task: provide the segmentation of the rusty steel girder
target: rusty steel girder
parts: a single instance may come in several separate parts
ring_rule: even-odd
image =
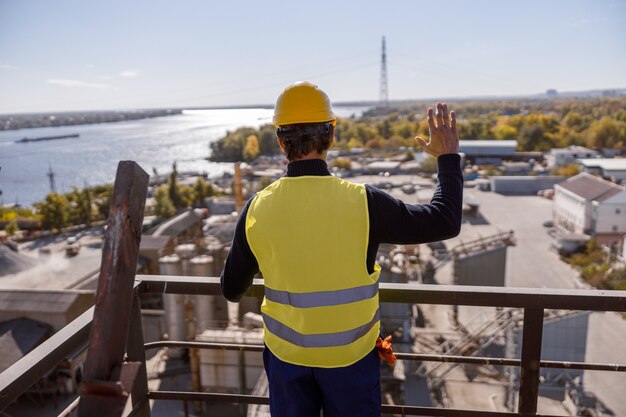
[[[142,368],[139,362],[123,362],[125,352],[133,298],[133,284],[135,278],[149,176],[139,165],[132,161],[121,161],[118,166],[106,231],[92,327],[90,335],[84,374],[84,381],[80,388],[79,417],[95,416],[112,417],[121,416],[130,393],[133,389],[138,373]]]

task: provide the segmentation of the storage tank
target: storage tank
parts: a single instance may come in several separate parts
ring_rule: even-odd
[[[192,243],[185,244],[180,244],[175,247],[175,253],[180,257],[181,261],[181,267],[182,271],[181,275],[185,275],[186,276],[190,275],[190,259],[196,255],[196,245]]]
[[[214,319],[215,321],[213,307],[216,296],[204,295],[195,295],[195,305],[196,327],[196,332],[199,334],[208,329],[216,326],[212,325]],[[207,277],[211,276],[213,268],[213,257],[206,255],[201,255],[190,259],[189,264],[189,275],[192,276]]]
[[[225,256],[224,258],[224,245],[217,242],[213,241],[205,246],[208,254],[213,257],[214,262],[211,276],[215,277],[219,276],[223,268]]]
[[[167,332],[169,340],[186,340],[186,328],[184,304],[184,294],[164,294],[163,299],[165,314]],[[180,257],[177,254],[166,256],[159,259],[160,275],[182,275],[182,265]],[[183,349],[170,349],[169,354],[174,357],[180,357],[184,355]]]
[[[200,349],[200,376],[202,391],[209,392],[246,393],[253,389],[263,370],[263,362],[261,352],[223,350],[219,349]],[[250,330],[236,329],[227,329],[223,330],[208,330],[197,336],[196,341],[219,343],[229,343],[263,345],[261,329]]]
[[[225,259],[224,250],[224,245],[221,243],[213,240],[206,245],[206,250],[211,257],[213,258],[212,271],[209,276],[215,277],[219,277],[223,268]],[[228,311],[227,302],[225,298],[221,296],[213,298],[213,318],[216,324],[226,327],[228,320]]]

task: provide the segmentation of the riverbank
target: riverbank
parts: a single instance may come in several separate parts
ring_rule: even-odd
[[[14,130],[30,128],[70,126],[99,123],[108,123],[133,120],[137,120],[158,117],[177,115],[183,112],[179,109],[154,109],[152,110],[130,110],[108,111],[48,113],[18,114],[10,114],[0,115],[0,130]]]

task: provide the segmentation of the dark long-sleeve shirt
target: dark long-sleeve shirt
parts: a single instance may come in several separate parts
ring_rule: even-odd
[[[429,204],[407,204],[372,186],[365,184],[370,223],[368,248],[366,261],[369,273],[373,271],[379,245],[383,243],[400,244],[412,244],[436,241],[450,238],[458,235],[461,226],[463,181],[460,165],[460,158],[458,154],[448,154],[438,157],[438,182],[436,190]],[[253,199],[249,199],[236,224],[232,245],[221,276],[221,286],[223,294],[229,301],[238,301],[251,285],[254,277],[259,271],[258,263],[250,248],[246,237],[245,224],[248,208]],[[325,176],[330,175],[326,162],[320,159],[312,159],[290,162],[287,168],[286,177],[308,176]]]

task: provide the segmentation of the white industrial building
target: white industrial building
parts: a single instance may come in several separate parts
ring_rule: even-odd
[[[626,183],[626,158],[594,158],[590,159],[580,159],[579,162],[582,166],[584,172],[586,172],[599,175],[606,179],[610,180],[617,183]]]
[[[626,189],[622,188],[622,191],[612,196],[601,202],[594,201],[592,204],[592,228],[596,237],[599,242],[608,244],[621,242],[626,232]]]
[[[626,191],[624,187],[586,173],[581,173],[560,183],[555,186],[553,213],[554,223],[560,228],[570,233],[582,233],[595,236],[599,243],[607,244],[612,242],[621,241],[621,237],[626,231]]]
[[[548,167],[555,167],[568,165],[574,163],[579,159],[588,158],[596,158],[599,152],[580,146],[573,145],[565,148],[552,148],[546,155],[546,160]]]

